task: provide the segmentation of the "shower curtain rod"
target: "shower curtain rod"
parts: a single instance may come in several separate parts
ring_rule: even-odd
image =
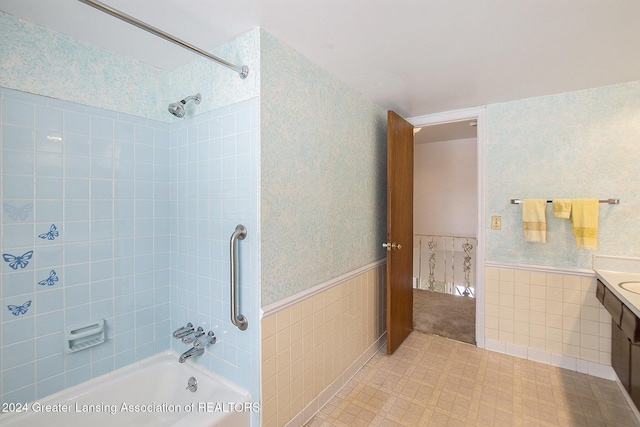
[[[98,1],[92,0],[78,0],[81,2],[124,21],[166,40],[200,55],[230,69],[239,73],[241,79],[245,79],[249,73],[249,69],[246,65],[238,66],[228,62],[186,42],[133,17]]]

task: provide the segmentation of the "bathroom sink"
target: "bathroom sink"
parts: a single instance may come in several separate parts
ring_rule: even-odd
[[[623,282],[619,283],[619,286],[624,289],[630,292],[637,293],[635,294],[640,294],[640,281],[625,281],[627,282]]]

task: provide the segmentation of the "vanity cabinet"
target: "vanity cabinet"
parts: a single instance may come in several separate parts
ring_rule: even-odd
[[[622,384],[637,407],[640,408],[640,319],[598,279],[596,291],[596,296],[612,316],[612,335],[611,360],[612,366]]]
[[[602,286],[604,288],[602,292],[602,298],[601,302],[610,314],[612,318],[612,322],[619,327],[621,324],[623,308],[623,304],[612,292],[608,290],[602,282],[598,281],[598,286]]]
[[[613,368],[625,389],[630,393],[631,369],[631,345],[621,328],[614,323],[612,323],[612,332],[611,363]],[[637,370],[637,375],[640,375],[640,369]]]
[[[640,320],[627,306],[623,304],[622,307],[622,316],[620,324],[621,328],[625,334],[633,344],[640,344]]]
[[[630,377],[629,394],[634,403],[636,407],[640,409],[640,368],[635,368],[637,369],[630,368]],[[640,366],[640,345],[631,345],[631,355],[630,366],[633,367]]]

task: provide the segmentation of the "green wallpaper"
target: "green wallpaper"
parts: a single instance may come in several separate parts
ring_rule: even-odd
[[[200,91],[203,101],[197,108],[191,103],[188,107],[188,117],[259,96],[260,68],[259,48],[261,31],[257,28],[214,50],[213,54],[234,63],[250,66],[249,76],[243,80],[235,72],[194,54],[194,60],[170,73],[142,63],[136,60],[102,49],[4,13],[0,13],[0,86],[21,91],[165,122],[176,121],[167,111],[168,104]]]
[[[640,218],[640,193],[638,187],[640,172],[640,82],[624,84],[548,96],[487,106],[486,253],[487,260],[542,265],[558,267],[590,269],[593,254],[640,257],[638,222]],[[510,198],[583,198],[620,198],[620,205],[601,204],[599,211],[599,238],[597,251],[577,248],[568,220],[554,219],[550,203],[547,207],[547,244],[524,242],[521,223],[521,205],[510,205]],[[502,215],[502,230],[490,230],[490,215]]]
[[[249,74],[245,79],[241,79],[238,73],[222,66],[208,59],[195,55],[193,60],[170,73],[170,102],[176,102],[185,97],[199,92],[202,96],[202,103],[196,107],[192,104],[188,104],[186,108],[191,108],[194,114],[199,114],[259,96],[260,86],[260,28],[255,29],[214,50],[212,54],[239,66],[245,65],[249,67]]]
[[[261,241],[262,305],[268,305],[384,257],[385,253],[381,246],[386,234],[386,112],[270,34],[263,31],[261,41]]]
[[[0,86],[49,97],[166,122],[170,119],[167,113],[169,78],[168,73],[140,62],[88,44],[1,12],[0,14]]]

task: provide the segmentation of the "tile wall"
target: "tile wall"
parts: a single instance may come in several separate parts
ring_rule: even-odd
[[[255,402],[259,397],[259,236],[258,230],[259,116],[258,97],[172,124],[171,131],[172,183],[171,245],[172,249],[171,326],[172,330],[189,322],[215,332],[217,340],[197,362],[250,391]],[[247,238],[238,241],[240,300],[239,312],[248,318],[249,326],[245,332],[230,324],[229,263],[229,240],[237,224],[243,224],[247,229]],[[190,347],[174,339],[171,345],[179,354]]]
[[[0,92],[1,120],[2,207],[1,214],[1,276],[0,401],[31,401],[105,373],[168,348],[170,260],[170,153],[168,124],[1,88]],[[99,319],[106,319],[107,342],[91,349],[70,354],[64,353],[63,330]]]
[[[190,321],[215,332],[219,341],[198,359],[204,366],[249,390],[256,402],[259,398],[259,283],[258,185],[259,143],[258,97],[172,124],[162,123],[2,88],[0,92],[2,149],[0,153],[2,198],[0,322],[0,401],[32,401],[172,347],[180,353],[188,348],[170,337],[170,331]],[[240,312],[249,318],[249,329],[243,332],[231,325],[229,302],[229,239],[238,222],[248,227],[248,237],[239,243]],[[104,318],[107,342],[88,350],[70,354],[64,353],[63,330]]]
[[[487,267],[485,271],[485,336],[486,348],[606,378],[611,378],[610,329],[611,321],[608,313],[595,297],[596,279],[592,274],[578,272],[499,267]]]
[[[304,425],[366,362],[378,349],[385,326],[386,264],[376,263],[365,270],[333,282],[331,286],[314,288],[318,292],[297,298],[294,303],[283,308],[272,310],[262,319],[262,426]]]

